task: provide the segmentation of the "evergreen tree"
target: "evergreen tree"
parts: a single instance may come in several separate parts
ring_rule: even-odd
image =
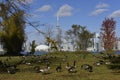
[[[34,54],[36,46],[37,46],[35,42],[35,40],[33,40],[31,44],[30,42],[30,54]]]

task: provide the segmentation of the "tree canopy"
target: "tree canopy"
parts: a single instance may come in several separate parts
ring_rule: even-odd
[[[77,50],[86,50],[91,41],[91,38],[93,38],[94,34],[87,30],[86,27],[78,25],[72,25],[72,29],[71,29],[67,31],[67,36],[68,34],[69,39],[71,39],[71,43],[72,43],[74,48]]]
[[[25,27],[25,23],[24,14],[25,14],[24,10],[22,10],[19,8],[17,7],[19,6],[15,7],[15,2],[14,4],[13,0],[6,0],[1,2],[0,3],[0,31],[1,29],[0,36],[1,44],[2,44],[4,51],[5,49],[6,55],[18,55],[22,49],[23,44],[25,40],[25,33],[24,31]]]
[[[101,29],[101,34],[100,32],[101,36],[101,39],[104,45],[103,45],[105,50],[108,51],[112,50],[116,41],[115,30],[116,23],[113,18],[107,18],[103,21]]]

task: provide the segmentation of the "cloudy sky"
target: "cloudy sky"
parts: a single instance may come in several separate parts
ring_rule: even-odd
[[[93,32],[100,32],[100,30],[102,22],[105,18],[112,17],[113,17],[116,22],[116,31],[120,38],[120,32],[119,34],[120,26],[120,0],[26,0],[30,7],[28,13],[32,16],[31,21],[36,22],[34,21],[38,22],[37,21],[42,24],[46,23],[54,26],[55,27],[57,23],[57,17],[59,20],[59,24],[63,31],[70,29],[73,24],[78,24],[84,26],[86,26],[88,30],[92,31]],[[38,37],[36,38],[39,34],[34,33],[35,34],[30,34],[27,36],[34,40],[35,38],[38,39]],[[30,32],[35,31],[32,27],[28,27],[26,28],[27,32]],[[43,27],[45,26],[40,26]],[[36,36],[34,35],[36,34]]]

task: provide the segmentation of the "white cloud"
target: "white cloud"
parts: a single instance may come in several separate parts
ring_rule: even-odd
[[[63,17],[67,16],[71,16],[72,14],[73,7],[69,6],[71,5],[66,4],[62,6],[61,6],[58,11],[57,10],[56,16]]]
[[[108,11],[109,9],[108,10],[109,5],[105,3],[100,3],[95,7],[96,9],[89,15],[94,16],[96,16],[103,13],[104,12]]]
[[[120,9],[118,10],[113,12],[110,16],[111,17],[115,18],[116,17],[120,17]]]
[[[102,8],[108,8],[110,6],[108,4],[104,3],[100,3],[95,7],[99,9]]]
[[[44,12],[51,10],[53,8],[49,5],[44,5],[38,9],[37,10],[37,11]]]
[[[106,11],[108,11],[108,9],[98,9],[94,11],[91,13],[91,16],[96,16]]]

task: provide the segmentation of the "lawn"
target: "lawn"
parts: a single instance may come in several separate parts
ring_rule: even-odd
[[[16,73],[14,74],[8,74],[7,72],[3,73],[0,73],[0,80],[35,80],[33,79],[38,80],[119,80],[120,78],[120,73],[118,73],[114,70],[110,69],[109,70],[106,64],[103,64],[99,66],[93,65],[96,61],[100,60],[100,58],[94,56],[102,56],[101,55],[103,54],[92,55],[94,54],[83,52],[84,53],[79,52],[73,53],[75,52],[56,52],[54,53],[50,53],[39,56],[29,56],[21,57],[23,56],[11,57],[0,57],[0,59],[2,62],[6,62],[10,64],[11,65],[17,64],[17,69],[18,69]],[[49,74],[44,75],[41,73],[36,73],[33,68],[36,66],[42,67],[42,68],[46,66],[46,62],[50,61],[50,69]],[[77,72],[75,73],[69,73],[66,69],[66,64],[67,62],[71,64],[69,65],[73,65],[73,61],[75,60],[76,62],[76,68]],[[83,65],[84,64],[88,64],[92,66],[93,68],[93,72],[89,72],[83,69],[81,69],[81,65]],[[61,72],[57,72],[56,69],[57,65],[58,67],[61,62],[62,70]],[[25,62],[19,63],[19,62],[23,61],[23,58]],[[31,63],[32,64],[27,64],[27,63]]]

